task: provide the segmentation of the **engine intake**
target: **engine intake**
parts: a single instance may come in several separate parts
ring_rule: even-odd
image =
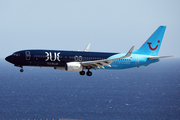
[[[67,64],[66,62],[65,69],[67,71],[74,71],[79,72],[83,70],[83,67],[80,62],[68,62]]]

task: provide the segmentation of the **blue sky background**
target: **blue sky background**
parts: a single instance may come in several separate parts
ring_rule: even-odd
[[[165,25],[167,26],[166,30],[159,54],[160,55],[174,55],[180,57],[180,48],[179,46],[180,42],[179,38],[180,32],[180,0],[170,0],[172,1],[164,0],[124,0],[92,0],[88,1],[84,0],[28,0],[0,0],[0,58],[4,58],[16,51],[27,49],[44,49],[67,50],[83,50],[89,42],[91,44],[90,51],[113,52],[127,52],[134,44],[137,50],[160,25]]]

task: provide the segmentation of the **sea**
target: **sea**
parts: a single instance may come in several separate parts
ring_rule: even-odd
[[[0,59],[0,120],[180,120],[180,58],[168,58],[162,59],[157,63],[154,63],[148,66],[144,66],[136,68],[117,70],[92,70],[93,74],[90,78],[86,75],[82,76],[77,72],[71,72],[56,70],[52,68],[41,67],[24,67],[24,72],[20,73],[20,68],[13,66],[13,64],[7,62],[3,59]]]

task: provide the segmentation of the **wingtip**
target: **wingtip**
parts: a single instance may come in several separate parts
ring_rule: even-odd
[[[129,51],[133,52],[132,51],[134,50],[135,46],[134,47],[133,45]]]
[[[127,57],[131,56],[131,55],[133,51],[135,46],[132,46],[131,48],[126,55]]]

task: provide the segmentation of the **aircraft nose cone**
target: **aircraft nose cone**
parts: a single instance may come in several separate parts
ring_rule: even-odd
[[[12,63],[13,59],[12,56],[9,56],[5,58],[5,60]]]

